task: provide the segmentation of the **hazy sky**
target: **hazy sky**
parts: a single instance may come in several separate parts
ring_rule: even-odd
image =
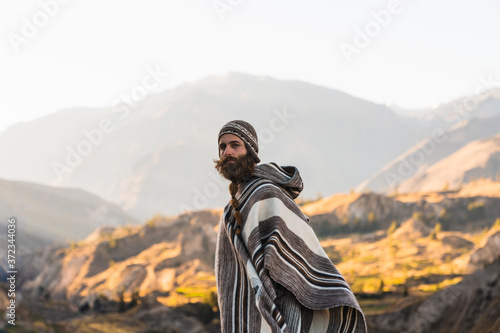
[[[416,0],[364,1],[335,1],[191,0],[185,1],[139,0],[66,0],[14,1],[0,0],[0,25],[2,40],[0,51],[0,131],[19,121],[31,120],[60,109],[79,106],[108,107],[124,93],[141,83],[150,70],[170,73],[151,92],[163,90],[183,82],[197,80],[206,76],[236,71],[257,75],[268,75],[281,79],[298,79],[340,90],[377,103],[393,104],[406,108],[423,108],[473,93],[481,77],[492,76],[495,82],[500,82],[500,0],[467,1],[463,0],[421,1]]]

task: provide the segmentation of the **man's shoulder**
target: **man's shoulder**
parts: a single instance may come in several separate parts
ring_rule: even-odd
[[[290,198],[285,189],[283,189],[280,185],[273,181],[265,178],[255,177],[248,183],[242,193],[245,194],[245,197],[255,197],[259,199],[263,199],[273,197],[285,198],[286,197]]]
[[[304,215],[300,208],[289,193],[283,187],[269,179],[260,178],[251,180],[246,189],[247,191],[243,199],[245,210],[251,209],[256,202],[263,202],[265,207],[285,207],[291,211],[308,223],[309,219],[306,215]],[[279,199],[277,200],[267,200],[269,199]]]
[[[258,177],[254,177],[248,184],[247,189],[248,187],[248,190],[253,192],[258,191],[281,189],[280,185],[273,181],[265,178]]]

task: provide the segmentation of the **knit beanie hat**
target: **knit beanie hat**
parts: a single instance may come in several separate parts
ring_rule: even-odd
[[[231,134],[235,135],[241,139],[245,144],[247,149],[253,156],[256,162],[259,163],[260,161],[258,154],[259,149],[258,144],[257,134],[253,126],[249,123],[245,121],[241,120],[234,120],[225,124],[220,131],[218,137],[218,142],[223,134]]]

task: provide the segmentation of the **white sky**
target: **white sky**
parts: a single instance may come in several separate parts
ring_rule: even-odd
[[[495,82],[500,82],[500,1],[431,0],[359,0],[350,2],[334,0],[279,0],[275,1],[253,0],[135,0],[67,0],[47,22],[15,49],[10,39],[26,35],[26,22],[44,24],[42,4],[54,4],[64,0],[16,1],[0,0],[0,90],[0,131],[17,122],[31,120],[64,108],[84,106],[107,107],[141,81],[146,74],[145,68],[157,66],[171,74],[156,91],[215,74],[222,75],[230,71],[259,75],[268,75],[281,79],[297,79],[337,89],[377,103],[393,104],[412,109],[431,106],[465,95],[471,95],[479,84],[478,78],[493,75]],[[371,12],[386,9],[391,2],[399,5],[399,12],[392,14],[389,23],[373,33],[368,45],[360,48],[349,64],[340,49],[341,42],[353,44],[357,29],[364,30],[376,22]],[[231,7],[222,21],[214,8],[213,3],[221,3]]]

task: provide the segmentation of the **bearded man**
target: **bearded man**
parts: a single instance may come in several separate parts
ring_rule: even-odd
[[[366,332],[365,318],[359,305],[345,280],[327,256],[310,226],[308,217],[304,215],[294,201],[304,187],[297,168],[291,166],[281,167],[274,163],[260,164],[257,134],[252,125],[242,120],[233,120],[223,126],[218,135],[219,160],[215,160],[217,170],[225,178],[231,181],[229,188],[231,196],[230,203],[225,207],[219,226],[215,268],[222,332],[347,332],[351,333]]]

